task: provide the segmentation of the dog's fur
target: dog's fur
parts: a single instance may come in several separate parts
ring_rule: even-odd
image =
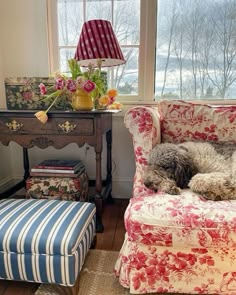
[[[150,154],[147,172],[144,184],[149,188],[155,191],[161,190],[162,191],[171,194],[180,194],[181,189],[189,187],[193,191],[202,195],[208,199],[214,200],[231,199],[236,199],[236,145],[229,143],[188,142],[178,144],[164,143],[156,145]]]

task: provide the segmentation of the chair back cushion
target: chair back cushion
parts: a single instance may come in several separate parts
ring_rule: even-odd
[[[214,106],[190,103],[178,100],[162,100],[159,105],[159,109],[161,120],[161,142],[173,142],[175,143],[187,141],[209,141],[232,142],[236,142],[236,106]]]

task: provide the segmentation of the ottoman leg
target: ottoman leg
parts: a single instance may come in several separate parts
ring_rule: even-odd
[[[95,235],[90,247],[90,249],[95,249],[97,240],[97,236]]]

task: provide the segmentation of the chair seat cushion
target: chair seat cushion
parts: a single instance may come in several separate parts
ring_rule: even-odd
[[[129,240],[148,245],[154,245],[176,247],[183,246],[216,248],[219,247],[236,247],[236,201],[210,201],[188,190],[183,190],[182,195],[170,195],[162,193],[132,198],[125,214],[125,221],[126,229],[128,234]]]
[[[70,286],[74,284],[78,275],[95,234],[95,205],[91,203],[53,200],[13,199],[0,200],[0,278],[29,281],[61,284]]]

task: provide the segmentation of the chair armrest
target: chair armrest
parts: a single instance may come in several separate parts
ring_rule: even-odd
[[[131,109],[125,114],[124,121],[125,125],[128,129],[131,134],[133,141],[134,153],[135,157],[136,171],[134,179],[133,196],[142,193],[146,193],[151,191],[144,186],[143,181],[145,172],[148,162],[148,157],[150,152],[155,145],[161,142],[160,119],[157,107],[145,106],[139,106]]]

